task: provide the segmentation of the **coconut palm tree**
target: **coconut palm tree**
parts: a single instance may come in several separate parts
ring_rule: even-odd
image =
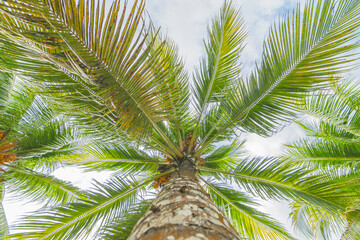
[[[41,97],[33,92],[30,86],[29,82],[19,80],[11,74],[7,73],[0,73],[0,169],[0,195],[2,200],[5,192],[12,193],[14,199],[18,198],[29,201],[35,201],[46,204],[73,202],[86,198],[86,194],[82,192],[76,187],[67,182],[59,180],[50,175],[52,169],[59,167],[59,158],[64,165],[66,159],[73,161],[80,158],[77,147],[84,140],[82,134],[77,134],[77,130],[67,119],[51,110]],[[0,205],[0,234],[2,240],[8,232],[8,226],[1,202]]]
[[[360,176],[358,168],[360,161],[360,144],[359,140],[360,124],[360,113],[359,109],[360,105],[359,95],[360,91],[358,82],[346,80],[339,84],[334,85],[332,91],[320,92],[309,98],[303,106],[302,111],[314,118],[299,123],[308,134],[307,138],[300,141],[289,148],[287,155],[288,159],[296,164],[315,169],[324,172],[337,178],[352,176],[355,181],[360,181]],[[292,216],[299,229],[308,234],[312,240],[317,236],[321,236],[325,239],[330,239],[331,235],[330,232],[335,232],[341,235],[341,239],[355,239],[360,233],[360,207],[359,209],[360,197],[350,200],[349,198],[345,212],[334,213],[301,201],[296,201],[293,205],[293,211]]]
[[[310,92],[326,88],[330,79],[351,69],[354,64],[360,18],[360,2],[356,0],[331,0],[309,1],[303,9],[299,6],[272,27],[264,44],[263,57],[249,76],[243,75],[239,61],[245,43],[246,33],[240,13],[230,2],[226,2],[210,25],[205,43],[206,53],[194,73],[191,82],[174,44],[161,35],[152,25],[144,13],[144,1],[136,0],[130,6],[127,2],[115,1],[107,11],[106,1],[42,0],[0,0],[0,50],[2,54],[2,68],[43,86],[59,109],[66,112],[82,126],[92,127],[107,138],[90,143],[86,148],[93,158],[87,158],[85,166],[92,169],[112,169],[118,171],[118,176],[98,186],[87,195],[88,200],[45,209],[24,220],[16,229],[24,232],[10,236],[14,239],[77,239],[91,234],[96,239],[176,239],[181,238],[243,239],[288,239],[292,238],[277,222],[254,208],[254,200],[248,194],[266,199],[299,199],[332,212],[345,212],[348,199],[357,199],[358,184],[351,176],[339,179],[311,169],[300,169],[274,158],[245,158],[238,135],[249,132],[269,136],[297,116],[297,105]],[[154,188],[162,188],[155,196],[148,196]]]

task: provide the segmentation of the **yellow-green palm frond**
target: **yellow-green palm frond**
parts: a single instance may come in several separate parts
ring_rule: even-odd
[[[307,203],[294,201],[291,205],[292,212],[290,214],[291,219],[295,229],[299,230],[308,239],[333,239],[332,235],[340,236],[343,231],[346,224],[345,216],[338,212],[329,212],[321,208]]]
[[[235,168],[227,171],[219,170],[199,166],[200,171],[216,173],[222,181],[231,181],[247,191],[264,199],[287,200],[291,199],[295,200],[299,199],[333,212],[342,211],[344,212],[347,207],[359,197],[359,183],[355,180],[359,177],[356,172],[351,172],[343,175],[331,174],[327,172],[316,172],[315,170],[295,167],[287,162],[276,158],[250,158],[242,160]]]
[[[8,233],[9,232],[8,227],[7,221],[4,210],[2,202],[4,195],[4,186],[3,182],[0,182],[0,236],[1,238],[5,238],[5,237]]]
[[[140,0],[135,1],[131,6],[118,0],[106,11],[105,0],[101,6],[100,1],[79,1],[69,0],[41,1],[35,0],[23,2],[15,0],[1,2],[1,29],[2,43],[1,50],[11,56],[4,60],[3,68],[19,72],[22,76],[29,77],[34,80],[49,81],[57,84],[50,86],[50,91],[57,90],[60,99],[74,104],[83,108],[94,116],[108,119],[117,127],[136,135],[148,136],[154,128],[162,137],[166,139],[165,135],[161,132],[156,123],[171,118],[167,111],[173,108],[168,96],[178,96],[180,86],[174,84],[175,80],[169,76],[168,72],[158,70],[168,68],[168,61],[159,61],[160,56],[164,55],[161,43],[154,51],[154,36],[151,40],[149,31],[151,24],[145,23],[144,10],[144,1]],[[166,90],[163,86],[170,86]],[[18,61],[13,61],[14,56]]]
[[[133,179],[129,179],[115,177],[102,184],[95,182],[93,190],[89,191],[87,196],[88,200],[76,203],[72,203],[65,205],[42,209],[35,214],[30,219],[29,217],[18,223],[14,228],[17,232],[9,237],[12,239],[43,239],[57,239],[68,240],[80,237],[85,237],[89,235],[96,224],[101,228],[106,224],[110,224],[114,218],[121,217],[122,213],[128,211],[138,202],[137,195],[141,194],[141,190],[158,178],[172,171],[172,169],[161,174],[151,176],[138,182]],[[96,230],[95,234],[99,234]]]
[[[282,21],[272,27],[268,37],[265,42],[262,59],[250,76],[239,83],[237,87],[228,92],[225,100],[220,102],[219,116],[213,127],[203,141],[199,153],[213,140],[227,131],[235,125],[244,131],[249,131],[268,136],[272,134],[284,124],[294,118],[298,112],[296,107],[301,99],[310,92],[329,87],[328,81],[333,79],[334,75],[342,74],[352,68],[356,59],[354,51],[358,46],[356,39],[360,22],[358,16],[360,12],[360,3],[355,0],[350,1],[344,0],[337,1],[333,0],[322,0],[318,1],[309,1],[301,12],[300,5]]]
[[[195,127],[191,144],[194,140],[199,125],[203,118],[211,109],[215,105],[222,99],[226,99],[226,92],[236,84],[241,71],[241,66],[239,61],[244,45],[244,41],[247,34],[244,28],[244,23],[239,11],[233,5],[232,1],[226,1],[217,17],[213,19],[211,25],[208,30],[209,40],[205,42],[206,56],[201,60],[199,68],[195,70],[194,79],[194,86],[193,90],[194,96],[194,106],[195,106],[197,122]]]
[[[122,174],[144,175],[156,173],[159,166],[166,163],[163,158],[157,157],[157,153],[139,149],[137,146],[133,146],[129,144],[124,144],[120,142],[116,141],[110,142],[98,142],[94,141],[83,148],[90,154],[88,159],[84,161],[79,162],[77,165],[88,170],[92,170],[96,171],[103,170],[111,170],[120,172]]]
[[[2,175],[6,181],[6,187],[7,193],[11,193],[13,199],[21,199],[25,201],[40,202],[50,205],[57,203],[61,203],[63,204],[71,202],[78,202],[82,200],[87,200],[86,193],[74,186],[70,183],[56,178],[48,174],[45,174],[38,171],[34,171],[23,167],[14,166],[9,168],[7,172]]]
[[[252,239],[280,239],[294,239],[283,227],[280,223],[266,214],[260,211],[255,208],[258,204],[248,196],[240,191],[235,190],[225,184],[202,179],[204,182],[207,190],[217,206],[226,214],[233,223],[234,226],[242,237]]]
[[[304,103],[300,111],[316,119],[304,120],[298,124],[306,131],[308,137],[289,146],[287,154],[288,159],[297,163],[309,166],[331,166],[355,168],[359,165],[360,159],[360,116],[358,95],[359,91],[359,86],[346,80],[334,86],[333,91],[319,92],[306,98]]]

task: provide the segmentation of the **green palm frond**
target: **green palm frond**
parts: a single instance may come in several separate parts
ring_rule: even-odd
[[[302,199],[302,200],[324,208],[330,211],[336,211],[340,210],[344,211],[348,204],[357,199],[359,195],[357,179],[357,173],[353,172],[343,176],[330,176],[325,173],[314,174],[313,170],[294,167],[290,164],[284,162],[273,158],[250,158],[240,162],[238,166],[232,171],[224,171],[202,167],[198,167],[202,171],[206,171],[223,175],[222,180],[232,181],[249,192],[264,199],[270,198],[273,199]]]
[[[26,129],[29,131],[17,140],[20,146],[17,152],[19,158],[40,158],[38,157],[46,158],[57,157],[62,155],[73,154],[79,151],[78,147],[82,142],[86,140],[77,132],[81,130],[79,130],[74,127],[65,119],[58,120],[54,120],[49,123],[41,128]]]
[[[0,182],[0,237],[1,239],[5,239],[5,237],[8,233],[8,226],[7,221],[3,207],[2,201],[4,196],[5,190],[3,182]]]
[[[136,201],[136,196],[139,190],[163,175],[167,174],[174,170],[172,169],[163,173],[148,178],[140,182],[130,181],[127,179],[114,178],[103,184],[97,183],[94,190],[89,192],[87,196],[90,200],[82,202],[68,204],[63,206],[46,209],[43,211],[25,219],[16,226],[14,230],[24,232],[17,234],[13,234],[10,239],[38,239],[57,239],[62,240],[71,239],[75,239],[80,236],[84,237],[88,236],[95,225],[107,222],[116,217],[131,207]]]
[[[357,136],[345,130],[338,127],[337,126],[337,125],[322,121],[303,120],[302,122],[297,123],[306,133],[309,137],[335,142],[347,144],[347,143],[352,144],[358,143],[360,142],[360,138]]]
[[[215,203],[232,221],[234,226],[242,237],[252,239],[294,239],[277,221],[266,214],[254,209],[258,204],[241,192],[235,190],[225,184],[219,183],[212,181],[208,181],[201,179],[206,184],[207,190]]]
[[[357,79],[348,78],[341,80],[339,84],[334,84],[333,89],[334,93],[345,102],[353,109],[358,112],[360,109],[359,110],[360,102],[359,96],[360,94],[360,90],[359,85]]]
[[[89,193],[89,197],[90,201],[82,203],[75,203],[56,208],[44,210],[44,212],[33,216],[31,220],[29,219],[25,222],[19,225],[16,229],[23,229],[24,233],[13,236],[14,239],[22,239],[25,237],[28,239],[73,239],[82,234],[88,235],[91,229],[96,223],[104,218],[107,219],[117,215],[121,210],[126,209],[134,203],[136,189],[133,189],[132,186],[120,179],[113,179],[104,185],[99,185],[93,192]]]
[[[346,219],[347,221],[346,225],[345,230],[342,234],[341,239],[342,240],[354,239],[360,235],[360,201],[358,200],[354,205],[348,208],[345,214]]]
[[[72,154],[60,155],[62,154],[57,155],[42,157],[36,158],[38,157],[22,159],[17,161],[16,161],[14,165],[18,167],[23,168],[29,169],[36,172],[41,172],[45,174],[51,174],[57,169],[62,167],[66,167],[73,166],[84,160],[84,159],[89,156],[83,153],[78,153],[80,154]]]
[[[235,130],[231,128],[224,129],[224,131],[220,134],[222,135],[217,135],[218,131],[214,131],[214,127],[216,127],[216,124],[219,120],[219,115],[220,117],[223,113],[224,115],[224,110],[219,106],[213,106],[207,113],[203,118],[199,124],[199,129],[197,135],[198,135],[200,139],[204,140],[205,139],[213,139],[211,143],[211,144],[215,144],[224,141],[238,137]],[[206,152],[206,149],[210,143],[209,141],[209,144],[204,147],[203,150],[198,152],[197,155],[203,154],[203,152]]]
[[[69,154],[75,153],[78,145],[86,140],[79,136],[85,136],[79,130],[75,128],[73,122],[54,112],[41,96],[34,93],[33,87],[29,82],[20,80],[8,74],[8,78],[1,81],[1,86],[4,86],[3,93],[6,97],[1,99],[0,105],[2,106],[0,112],[0,129],[4,130],[11,129],[8,138],[17,143],[18,146],[14,152],[18,159],[40,158],[55,158]]]
[[[5,238],[8,233],[8,227],[6,218],[4,210],[2,203],[0,205],[0,237],[1,239],[5,239]]]
[[[292,210],[290,214],[293,225],[309,239],[332,239],[332,234],[340,235],[344,231],[344,227],[346,223],[346,219],[341,213],[337,212],[328,212],[323,209],[307,203],[294,201],[291,206]]]
[[[84,148],[93,158],[79,163],[79,166],[84,167],[90,170],[113,170],[120,171],[125,174],[141,174],[150,173],[152,174],[157,172],[157,168],[162,164],[166,164],[166,162],[161,160],[158,156],[150,155],[150,153],[142,150],[134,146],[128,145],[121,145],[117,142],[106,142],[98,143],[94,142]]]
[[[166,128],[162,122],[158,122],[157,125],[161,132],[157,131],[152,136],[152,140],[156,141],[156,145],[161,149],[164,154],[170,155],[174,155],[171,147],[175,147],[182,148],[183,137],[187,132],[188,125],[192,125],[192,120],[189,108],[190,101],[189,96],[189,89],[188,85],[189,77],[183,61],[178,52],[178,48],[170,39],[157,34],[152,29],[150,36],[149,44],[152,44],[152,49],[150,52],[150,58],[152,58],[162,66],[156,66],[153,70],[156,79],[166,78],[168,81],[163,81],[162,90],[168,93],[163,101],[168,101],[169,105],[168,109],[166,109],[168,117],[167,118],[167,124]],[[167,138],[164,138],[161,133],[165,134]],[[169,145],[168,140],[170,140],[173,144]]]
[[[29,85],[28,84],[15,79],[14,75],[9,75],[12,79],[8,82],[5,82],[7,86],[5,91],[3,93],[5,97],[2,100],[1,104],[2,108],[0,111],[0,127],[3,129],[10,129],[17,128],[19,124],[26,123],[27,120],[32,121],[31,117],[33,117],[37,114],[30,116],[32,111],[38,107],[41,108],[42,101],[35,98],[35,94],[33,94],[30,88],[25,85]],[[39,115],[39,119],[41,119],[42,115]]]
[[[13,194],[14,198],[19,199],[30,201],[37,201],[47,203],[45,204],[64,203],[78,201],[88,199],[85,193],[78,188],[74,186],[69,182],[63,181],[54,177],[50,175],[38,172],[32,171],[33,170],[17,167],[11,167],[7,172],[2,175],[6,180],[6,189]]]
[[[198,125],[202,118],[207,113],[210,104],[218,102],[226,96],[225,92],[236,83],[237,78],[239,77],[241,68],[239,62],[240,55],[244,46],[244,40],[246,36],[246,31],[244,30],[243,21],[238,10],[233,7],[231,2],[226,1],[219,14],[212,22],[211,26],[208,30],[209,40],[205,45],[206,53],[206,57],[200,62],[200,67],[195,73],[194,78],[195,82],[194,92],[194,96],[196,100],[195,105],[198,120],[193,135],[194,139]]]
[[[229,144],[225,144],[225,142],[222,147],[217,147],[212,151],[208,153],[206,153],[203,157],[205,158],[203,164],[201,164],[202,167],[226,171],[234,169],[238,164],[241,160],[240,158],[241,154],[245,151],[242,148],[244,141],[238,140],[238,139],[233,141],[233,142]]]
[[[360,234],[360,221],[356,221],[358,222],[353,222],[349,227],[351,228],[346,229],[342,236],[341,235],[341,240],[349,240],[356,239]]]
[[[119,128],[127,131],[134,135],[148,136],[154,128],[171,147],[173,145],[155,124],[168,118],[167,111],[172,106],[168,96],[176,96],[179,92],[180,86],[174,84],[175,80],[168,75],[166,71],[157,71],[169,67],[166,61],[161,62],[162,48],[160,47],[153,52],[154,40],[149,40],[149,31],[144,19],[144,1],[136,0],[131,6],[118,0],[106,11],[105,0],[101,6],[99,1],[82,1],[78,2],[70,0],[42,1],[29,1],[27,5],[14,0],[2,2],[1,7],[2,11],[1,18],[2,22],[7,24],[1,26],[2,42],[2,51],[22,60],[15,63],[8,58],[4,63],[5,67],[14,70],[20,70],[22,75],[38,80],[57,82],[62,84],[49,86],[51,90],[57,90],[59,94],[59,100],[70,102],[91,113],[94,118],[105,118]],[[172,87],[164,90],[167,85]]]
[[[130,234],[133,228],[138,221],[146,212],[150,205],[147,201],[143,201],[132,206],[132,208],[127,211],[123,212],[119,218],[113,219],[110,223],[105,225],[99,232],[97,237],[100,239],[113,240],[126,240]]]
[[[161,64],[161,68],[154,68],[153,70],[155,77],[160,79],[165,78],[168,80],[163,82],[161,87],[164,92],[168,92],[168,95],[164,101],[170,101],[169,107],[167,110],[169,117],[168,121],[173,121],[179,128],[184,126],[189,120],[189,106],[190,102],[189,95],[189,85],[188,87],[189,77],[187,70],[186,72],[185,64],[179,53],[178,47],[172,40],[157,33],[153,29],[150,33],[150,38],[147,43],[152,47],[150,53],[150,57]]]
[[[298,124],[307,132],[307,138],[289,146],[286,154],[289,159],[298,163],[308,166],[312,164],[315,166],[320,166],[355,167],[359,164],[360,158],[360,116],[358,96],[356,94],[359,90],[359,85],[351,84],[347,79],[338,84],[334,85],[333,92],[321,92],[318,94],[307,98],[305,103],[302,108],[303,112],[317,119],[315,120],[305,120]]]
[[[26,132],[31,125],[34,129],[48,123],[52,119],[56,117],[54,111],[44,101],[44,99],[35,93],[35,87],[31,82],[20,79],[11,74],[2,73],[1,75],[7,78],[1,78],[0,88],[2,95],[0,99],[0,128],[7,129],[16,129],[20,132]]]
[[[346,143],[333,141],[319,140],[309,141],[311,140],[303,140],[289,147],[286,154],[288,159],[298,163],[302,163],[308,166],[311,162],[316,166],[336,166],[334,165],[343,166],[356,167],[360,162],[360,143]]]
[[[244,28],[244,23],[239,11],[235,9],[231,1],[227,1],[222,7],[218,16],[212,20],[212,23],[208,30],[209,41],[205,43],[206,57],[202,59],[200,67],[195,74],[195,83],[194,94],[197,101],[195,105],[200,118],[206,111],[206,105],[216,102],[225,97],[224,93],[227,89],[235,84],[241,69],[239,63],[240,55],[244,46],[244,41],[246,36],[246,32]]]
[[[360,137],[359,129],[360,127],[360,112],[353,108],[341,97],[339,97],[339,92],[338,94],[324,93],[307,99],[306,103],[303,107],[301,111],[321,121],[322,123],[314,129],[305,122],[305,126],[310,128],[327,136],[330,135],[334,136],[339,135],[339,137],[343,136],[351,139],[355,139]]]
[[[354,40],[358,35],[357,30],[360,25],[360,20],[357,16],[360,12],[359,2],[355,0],[321,0],[319,1],[309,1],[301,12],[300,4],[293,13],[288,15],[285,20],[275,25],[270,31],[269,36],[265,42],[262,60],[248,79],[244,81],[226,96],[226,101],[221,101],[222,113],[214,124],[212,131],[207,134],[211,135],[214,130],[216,133],[212,138],[206,137],[203,142],[200,152],[214,139],[225,132],[229,128],[235,125],[247,131],[253,132],[264,135],[270,135],[285,122],[294,118],[297,112],[296,104],[306,93],[324,88],[328,85],[327,81],[332,79],[334,75],[340,74],[348,70],[353,66],[354,55],[353,51],[359,46]]]
[[[171,156],[172,158],[176,158],[177,155],[174,152],[173,148],[175,147],[176,151],[180,152],[183,146],[182,145],[182,139],[183,141],[185,135],[185,131],[183,126],[180,126],[184,123],[188,123],[185,118],[184,121],[180,123],[180,121],[175,120],[171,122],[170,121],[166,123],[164,122],[160,122],[157,124],[158,128],[162,131],[173,144],[173,147],[169,146],[162,136],[160,134],[154,133],[149,141],[150,142],[142,142],[142,145],[145,145],[147,149],[148,148],[154,150],[156,150],[163,154],[167,156]],[[191,121],[189,117],[188,120],[190,120]]]
[[[2,116],[7,109],[7,108],[10,97],[12,91],[14,86],[13,85],[15,81],[15,77],[11,74],[0,72],[0,113]],[[0,120],[2,118],[1,116]]]
[[[54,119],[47,121],[46,125],[39,126],[25,122],[21,122],[10,131],[9,138],[14,140],[18,146],[11,152],[16,154],[17,165],[33,169],[43,169],[48,167],[50,171],[57,167],[70,163],[77,162],[84,158],[84,153],[82,153],[80,147],[85,144],[88,139],[88,137],[71,122],[67,119],[60,116],[54,116]],[[37,119],[34,115],[34,121],[42,121],[41,119]]]

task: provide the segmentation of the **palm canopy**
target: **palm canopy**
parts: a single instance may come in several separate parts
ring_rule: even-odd
[[[1,194],[1,199],[5,192],[13,193],[14,199],[19,198],[30,201],[36,201],[48,204],[62,202],[62,203],[75,201],[87,197],[77,187],[73,186],[69,183],[55,178],[49,174],[51,170],[59,166],[59,159],[65,160],[66,158],[75,162],[76,156],[80,154],[78,147],[83,140],[84,135],[78,134],[76,128],[62,115],[56,114],[41,97],[33,92],[33,86],[28,82],[18,79],[14,75],[7,73],[0,73],[0,89],[1,93],[0,106],[0,133],[1,138],[0,142]],[[7,226],[5,216],[1,205],[1,227],[0,232],[3,236],[7,231]]]
[[[295,164],[304,166],[326,172],[329,175],[333,175],[339,178],[352,176],[354,181],[358,181],[360,177],[358,167],[360,162],[359,145],[359,119],[360,114],[359,109],[360,105],[359,98],[359,87],[357,81],[346,80],[334,85],[332,91],[320,92],[315,95],[308,98],[302,109],[303,112],[315,118],[311,120],[305,120],[299,124],[303,127],[308,134],[308,137],[289,147],[287,154],[287,158]],[[330,225],[332,229],[337,231],[342,234],[342,239],[353,238],[359,235],[360,226],[359,197],[352,200],[348,199],[346,210],[344,214],[334,213],[330,213],[325,210],[302,202],[298,202],[293,205],[293,217],[299,226],[307,226],[299,228],[307,231],[309,235],[321,234],[326,237],[328,233],[326,225]],[[360,190],[356,190],[358,194]],[[302,208],[307,210],[299,210]]]
[[[253,208],[255,201],[245,194],[245,190],[256,196],[275,199],[300,199],[331,212],[346,211],[347,202],[344,198],[356,199],[358,184],[351,175],[336,177],[309,169],[299,169],[278,159],[270,158],[243,158],[238,132],[251,132],[269,136],[297,116],[297,107],[308,93],[328,87],[328,83],[333,77],[351,69],[356,58],[354,51],[358,46],[355,40],[358,36],[360,4],[357,0],[331,0],[309,1],[302,10],[300,5],[272,27],[264,44],[263,57],[249,76],[243,76],[239,59],[245,44],[246,34],[240,13],[230,2],[226,2],[208,29],[209,40],[205,41],[206,54],[194,74],[192,84],[174,45],[155,30],[144,14],[144,1],[138,0],[131,5],[116,0],[107,12],[105,1],[43,0],[0,0],[0,49],[3,53],[2,69],[41,85],[58,109],[65,111],[83,126],[94,127],[97,136],[102,134],[107,137],[87,145],[85,149],[94,156],[82,164],[88,169],[111,169],[141,176],[141,181],[117,177],[98,187],[87,196],[88,200],[47,209],[21,224],[19,228],[29,232],[13,237],[20,239],[25,236],[29,239],[69,239],[88,234],[97,222],[103,226],[96,236],[117,237],[125,232],[116,231],[117,221],[124,221],[129,227],[142,212],[129,208],[131,204],[147,204],[135,198],[155,180],[157,184],[189,158],[200,172],[199,177],[217,205],[224,210],[244,237],[260,239],[287,239],[291,238],[278,223]],[[231,188],[230,183],[238,184],[240,191]]]

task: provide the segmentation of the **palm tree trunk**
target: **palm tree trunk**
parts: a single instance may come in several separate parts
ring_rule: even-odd
[[[197,181],[195,175],[196,171],[190,161],[186,161],[181,165],[179,170],[162,189],[154,201],[149,209],[133,228],[128,240],[175,240],[182,239],[203,240],[207,239],[212,240],[231,240],[242,239],[232,226],[230,222],[219,209],[215,206],[210,197]]]

